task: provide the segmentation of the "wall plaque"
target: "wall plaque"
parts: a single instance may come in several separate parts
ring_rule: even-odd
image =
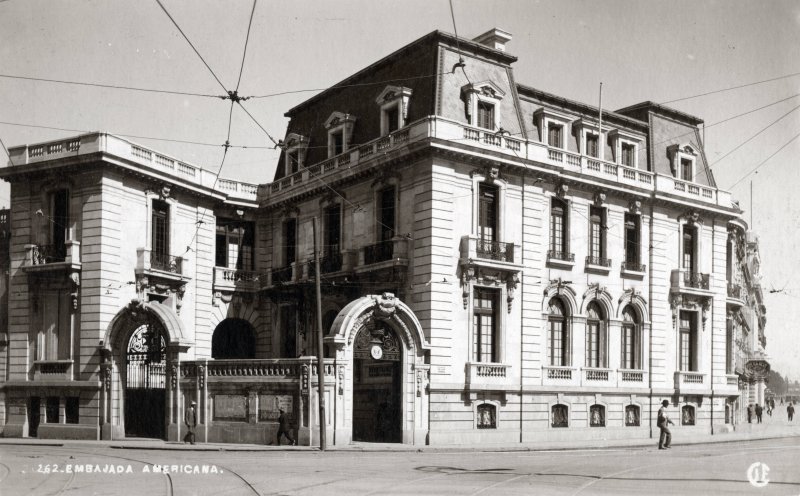
[[[235,395],[217,394],[213,396],[214,412],[214,421],[247,421],[247,397],[242,395]]]
[[[264,421],[277,421],[279,414],[279,409],[283,409],[287,416],[294,419],[293,400],[293,395],[288,395],[263,394],[259,396],[259,420]]]

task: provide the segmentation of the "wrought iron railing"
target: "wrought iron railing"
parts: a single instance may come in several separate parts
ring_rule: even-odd
[[[368,265],[385,261],[392,259],[393,255],[393,242],[390,240],[386,240],[375,244],[366,246],[364,248],[364,264]]]
[[[152,269],[179,274],[183,274],[182,267],[182,257],[174,256],[153,251],[150,252],[150,265]]]
[[[622,270],[637,272],[646,272],[646,265],[638,262],[623,261],[621,266]]]
[[[285,267],[277,268],[272,270],[272,284],[280,284],[284,283],[291,282],[293,278],[293,267],[290,265]]]
[[[553,250],[548,250],[547,256],[549,260],[550,259],[565,261],[570,262],[574,262],[574,254],[568,252]]]
[[[684,285],[688,287],[700,289],[709,289],[709,274],[690,272],[687,271],[683,273],[683,277]]]
[[[607,258],[601,257],[587,256],[585,263],[588,265],[592,265],[604,267],[611,267],[611,260]]]
[[[514,244],[507,242],[478,239],[476,241],[476,253],[478,257],[488,259],[514,263]]]
[[[732,283],[727,283],[727,296],[731,298],[742,299],[742,286]]]
[[[40,265],[50,263],[64,262],[66,259],[67,250],[65,245],[48,244],[50,245],[34,245],[32,253],[32,265]]]

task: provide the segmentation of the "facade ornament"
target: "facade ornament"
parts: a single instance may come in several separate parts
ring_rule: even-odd
[[[594,202],[595,206],[600,207],[604,205],[606,200],[606,196],[607,196],[605,192],[596,192],[594,195]]]
[[[173,390],[177,389],[178,379],[178,365],[173,360],[170,366],[170,383]]]
[[[69,274],[69,278],[71,285],[71,290],[70,294],[73,310],[76,311],[78,310],[79,297],[80,277],[80,273],[76,272],[72,272]]]
[[[159,192],[159,197],[161,200],[165,200],[171,197],[170,196],[172,186],[169,184],[164,183],[161,188]]]
[[[566,184],[562,182],[563,183],[559,183],[556,187],[555,193],[558,198],[563,199],[564,199],[567,194],[569,190],[569,185]]]
[[[309,389],[309,373],[310,369],[308,365],[304,364],[301,370],[301,394],[308,395]]]
[[[563,294],[563,289],[567,287],[572,281],[565,281],[560,278],[550,280],[550,286],[556,285],[555,286],[557,296]],[[545,294],[547,294],[548,288],[545,288]]]
[[[201,390],[205,388],[205,366],[203,365],[199,365],[197,369],[198,383],[199,389],[202,389]]]
[[[512,304],[515,296],[515,292],[520,281],[517,273],[513,272],[508,274],[506,278],[507,293],[507,297],[508,311],[510,313],[512,309]]]
[[[379,297],[374,298],[375,303],[373,315],[375,319],[383,321],[391,319],[395,313],[397,301],[393,293],[385,292]]]
[[[632,214],[637,215],[641,215],[641,201],[639,200],[631,200],[628,205],[629,212]]]
[[[144,301],[145,299],[145,291],[149,285],[149,281],[147,276],[141,275],[136,275],[136,290],[139,300]]]
[[[500,174],[500,170],[498,166],[490,166],[486,168],[485,176],[490,183],[499,178]]]
[[[337,369],[338,381],[338,395],[343,396],[344,394],[345,371],[345,367],[343,365],[339,365]]]
[[[461,277],[463,306],[466,310],[468,307],[470,292],[470,281],[475,278],[475,268],[471,266],[462,267]]]
[[[693,226],[697,224],[703,222],[699,211],[695,210],[690,210],[683,215],[684,219],[685,218],[688,225]]]

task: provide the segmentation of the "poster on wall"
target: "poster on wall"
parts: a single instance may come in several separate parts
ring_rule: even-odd
[[[213,396],[214,412],[214,420],[221,421],[247,421],[247,400],[246,396],[240,395],[233,395],[217,394]]]
[[[283,409],[286,414],[291,418],[294,418],[293,403],[293,395],[287,395],[263,394],[259,396],[259,420],[270,421],[277,421],[279,414],[279,409]]]

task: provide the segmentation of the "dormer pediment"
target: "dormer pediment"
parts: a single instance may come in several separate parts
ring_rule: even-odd
[[[407,100],[412,95],[413,91],[409,88],[398,86],[390,85],[385,87],[375,100],[375,102],[379,105],[397,100],[402,98]]]
[[[482,82],[463,85],[461,89],[462,94],[478,93],[479,94],[486,97],[500,100],[505,96],[505,92],[494,83],[491,81],[487,80]]]
[[[344,124],[351,124],[355,122],[356,118],[350,114],[342,113],[344,112],[335,111],[325,120],[324,125],[326,129],[330,129]]]

